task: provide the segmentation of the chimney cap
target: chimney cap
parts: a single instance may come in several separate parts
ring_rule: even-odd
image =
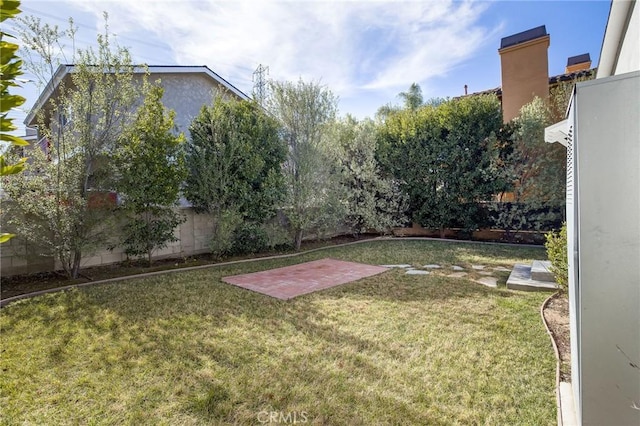
[[[543,25],[538,27],[527,30],[501,39],[501,43],[500,48],[501,49],[532,40],[548,35],[546,31],[545,25]]]
[[[567,67],[578,64],[589,62],[591,62],[590,56],[589,52],[584,54],[578,55],[571,57],[568,58],[567,63]]]

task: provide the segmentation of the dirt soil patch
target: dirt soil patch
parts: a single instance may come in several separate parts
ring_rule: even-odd
[[[561,361],[560,376],[560,380],[566,382],[571,382],[571,366],[570,353],[571,349],[570,340],[569,307],[569,301],[566,293],[558,293],[550,300],[543,312],[546,321],[549,327],[557,346]]]

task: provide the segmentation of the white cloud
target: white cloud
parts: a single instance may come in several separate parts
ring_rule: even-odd
[[[121,36],[135,37],[139,29],[152,34],[171,47],[176,63],[206,65],[231,81],[244,80],[244,87],[250,86],[251,71],[259,64],[269,65],[271,78],[291,80],[303,79],[320,81],[328,86],[342,98],[355,96],[364,92],[395,93],[405,89],[414,81],[427,86],[430,78],[441,76],[471,56],[494,32],[480,24],[480,17],[489,5],[485,2],[421,1],[385,1],[224,1],[184,0],[180,2],[114,0],[99,2],[83,0],[67,0],[74,5],[100,16],[105,9],[109,12],[111,30]]]

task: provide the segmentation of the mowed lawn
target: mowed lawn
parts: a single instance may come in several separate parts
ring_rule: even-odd
[[[547,294],[516,292],[503,288],[509,273],[501,273],[501,288],[491,289],[465,279],[431,275],[405,275],[403,270],[392,270],[373,277],[283,302],[221,282],[220,277],[268,269],[326,257],[375,264],[408,263],[417,266],[428,264],[507,266],[545,257],[544,249],[431,241],[376,241],[316,252],[299,257],[219,267],[100,285],[14,303],[0,311],[1,365],[1,424],[265,424],[268,419],[310,424],[345,425],[556,424],[553,351],[538,311]]]

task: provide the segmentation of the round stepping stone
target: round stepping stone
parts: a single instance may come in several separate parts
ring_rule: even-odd
[[[443,268],[440,265],[436,264],[427,264],[429,265],[424,265],[423,268],[428,269],[438,269]]]
[[[464,277],[468,275],[466,272],[456,272],[448,275],[446,276],[456,278],[460,278]]]
[[[486,267],[483,265],[472,265],[472,269],[477,270],[482,270]]]
[[[486,286],[494,288],[497,288],[497,283],[498,279],[495,277],[483,277],[474,281],[476,282]]]
[[[404,268],[404,269],[408,268],[412,268],[412,265],[408,264],[391,264],[387,265],[380,265],[381,267],[392,268]]]
[[[451,266],[451,268],[453,271],[464,271],[464,268],[460,266],[456,265]]]
[[[405,274],[412,275],[427,275],[431,273],[428,271],[412,269],[408,270],[407,270]]]

